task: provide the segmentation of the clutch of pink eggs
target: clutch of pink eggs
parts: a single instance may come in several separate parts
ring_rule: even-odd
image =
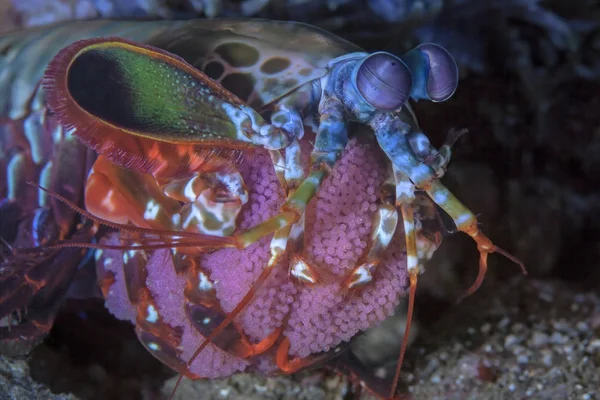
[[[281,326],[281,335],[289,340],[289,358],[305,357],[332,349],[356,335],[392,315],[407,287],[405,244],[403,230],[397,229],[393,240],[375,272],[373,281],[349,295],[340,290],[343,280],[367,251],[379,194],[386,177],[385,156],[374,141],[352,139],[327,180],[307,208],[303,248],[299,254],[289,253],[270,276],[248,305],[235,320],[251,342],[258,343]],[[156,307],[152,316],[166,323],[181,340],[177,357],[182,364],[190,359],[204,339],[187,316],[184,307],[185,277],[175,273],[170,250],[155,250],[148,259],[146,286]],[[200,256],[198,262],[208,279],[200,284],[213,285],[222,310],[227,314],[234,309],[266,266],[270,255],[270,235],[243,250],[223,249]],[[249,193],[249,200],[238,217],[238,231],[250,228],[278,213],[285,197],[274,171],[272,161],[266,151],[259,150],[239,168]],[[273,355],[269,352],[245,359],[233,356],[211,343],[191,364],[189,372],[201,377],[218,378],[244,371],[277,372]],[[108,309],[118,318],[136,323],[136,309],[129,301],[123,273],[123,251],[104,250],[97,262],[98,273],[111,285],[104,289]],[[290,258],[300,256],[325,277],[319,284],[309,285],[299,282],[288,273]],[[305,169],[309,165],[310,144],[306,137],[302,141]],[[102,243],[120,244],[115,234]]]

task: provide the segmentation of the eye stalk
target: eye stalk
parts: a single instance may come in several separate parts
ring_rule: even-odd
[[[453,57],[445,48],[433,43],[426,43],[418,46],[409,52],[402,58],[412,73],[414,80],[414,84],[410,96],[415,100],[425,99],[435,102],[442,102],[447,100],[453,95],[457,88],[459,75],[458,71],[458,67]]]
[[[373,107],[382,111],[391,111],[396,110],[403,106],[410,96],[413,80],[411,73],[407,65],[399,58],[389,53],[383,52],[377,52],[368,56],[356,66],[354,77],[356,88],[362,97]]]

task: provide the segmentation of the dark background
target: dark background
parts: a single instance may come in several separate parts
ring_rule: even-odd
[[[454,302],[476,277],[478,254],[472,241],[463,235],[448,235],[420,281],[416,313],[415,338],[404,367],[403,386],[418,398],[598,398],[600,353],[594,346],[600,332],[600,303],[597,297],[600,284],[600,189],[600,7],[592,0],[549,1],[517,0],[394,1],[390,0],[270,0],[263,8],[248,12],[249,3],[223,1],[219,16],[252,16],[303,21],[328,29],[371,51],[384,50],[400,55],[419,43],[429,41],[443,45],[457,58],[462,79],[454,98],[442,104],[420,102],[414,106],[422,128],[439,147],[449,129],[467,128],[470,132],[458,141],[444,182],[478,216],[484,231],[500,246],[524,260],[530,276],[522,278],[519,268],[497,254],[490,256],[490,270],[480,291],[457,306]],[[72,392],[83,398],[153,398],[169,373],[139,347],[129,329],[90,305],[92,325],[74,317],[68,302],[48,340],[27,359],[34,378],[49,385],[54,392]],[[0,1],[1,30],[79,18],[191,18],[205,15],[202,1],[158,1],[158,7],[144,1],[46,1]],[[271,385],[272,398],[299,398],[291,388],[319,387],[309,398],[334,398],[339,392],[328,383],[333,377],[322,375],[270,381],[261,377],[239,378],[200,387],[208,399],[227,389],[229,398],[253,398],[257,385]],[[354,347],[374,369],[390,372],[394,362],[388,347],[400,345],[403,309],[389,323],[358,341]],[[119,348],[117,358],[109,359],[101,347]]]

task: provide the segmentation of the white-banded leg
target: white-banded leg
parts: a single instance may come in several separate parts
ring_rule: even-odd
[[[322,282],[324,277],[317,267],[309,262],[306,258],[302,256],[305,222],[305,212],[303,211],[299,220],[295,223],[280,229],[275,232],[270,245],[271,253],[271,257],[266,268],[273,268],[286,252],[293,253],[289,265],[289,275],[306,284],[314,284]],[[302,165],[302,155],[300,146],[298,140],[295,139],[285,150],[285,166],[283,170],[283,179],[288,189],[288,198],[293,196],[295,190],[305,178],[305,174]]]
[[[362,260],[360,264],[352,270],[344,280],[342,286],[342,290],[346,291],[371,282],[373,278],[373,272],[379,264],[395,233],[398,221],[398,207],[402,213],[407,246],[407,258],[408,270],[419,272],[422,268],[423,263],[429,260],[441,242],[441,235],[439,231],[430,232],[431,227],[427,224],[428,220],[437,217],[437,211],[430,200],[422,195],[416,195],[414,186],[407,177],[394,168],[390,172],[384,186],[392,186],[395,193],[395,206],[385,199],[380,204],[373,218],[373,225],[368,253]]]
[[[372,219],[372,227],[368,250],[366,255],[360,259],[358,265],[347,274],[342,281],[340,292],[346,294],[367,284],[373,280],[373,275],[390,243],[395,233],[398,221],[398,214],[396,208],[393,204],[393,200],[395,191],[395,178],[392,170],[390,167],[387,172],[387,176],[385,181],[382,185],[378,207]]]
[[[281,156],[281,153],[277,152],[281,157],[274,166],[279,180],[283,182],[287,198],[292,196],[297,188],[305,177],[304,170],[301,161],[301,149],[298,140],[294,139],[290,145],[285,150],[285,157]],[[290,239],[294,242],[294,248],[300,244],[296,240],[303,238],[304,226],[304,212],[298,221],[291,225],[287,225],[275,231],[270,244],[270,248],[271,256],[266,268],[271,268],[275,266],[287,250]]]
[[[293,277],[301,283],[309,285],[313,285],[328,282],[329,280],[328,274],[318,266],[311,262],[303,255],[304,243],[304,228],[305,214],[303,214],[299,221],[292,226],[289,238],[291,242],[289,246],[289,250],[291,254],[289,266],[289,276]]]
[[[346,292],[355,289],[369,283],[373,280],[373,273],[380,263],[384,253],[387,249],[395,233],[398,221],[398,214],[396,208],[391,204],[384,203],[379,205],[373,218],[373,224],[368,252],[360,264],[351,271],[343,281],[341,291]]]
[[[298,187],[305,180],[305,175],[301,157],[302,155],[299,141],[304,135],[303,116],[304,110],[311,100],[312,92],[310,88],[303,88],[296,91],[291,95],[285,97],[276,103],[271,118],[272,125],[291,133],[294,139],[285,149],[285,158],[280,151],[270,151],[276,174],[281,185],[284,189],[288,199],[292,197]],[[271,253],[267,268],[273,268],[281,258],[288,248],[290,238],[294,243],[293,247],[297,248],[301,242],[304,230],[304,211],[298,221],[275,231],[270,245]]]
[[[451,132],[445,148],[439,166],[434,163],[430,166],[416,156],[408,137],[410,129],[404,122],[382,114],[381,118],[373,118],[371,125],[375,132],[378,143],[395,166],[407,176],[416,187],[427,192],[431,199],[443,209],[453,220],[458,230],[469,235],[477,244],[480,255],[479,272],[475,282],[459,300],[475,292],[481,284],[487,270],[487,259],[489,254],[496,252],[501,254],[520,266],[524,274],[526,274],[524,264],[515,257],[497,246],[484,234],[480,231],[475,215],[456,198],[441,182],[437,176],[441,173],[440,169],[446,165],[450,156],[450,146],[454,138]],[[437,167],[438,171],[433,170]]]
[[[479,228],[476,216],[465,206],[439,181],[435,179],[426,191],[433,200],[437,204],[452,218],[458,230],[467,234],[477,243],[478,250],[480,254],[479,269],[478,275],[474,283],[459,299],[459,301],[475,292],[479,287],[483,281],[488,267],[487,262],[488,255],[496,252],[501,254],[520,266],[524,275],[527,274],[524,264],[518,259],[494,244]]]
[[[420,209],[424,205],[417,198],[415,194],[415,187],[408,177],[393,166],[386,182],[388,185],[391,179],[395,188],[395,206],[385,201],[378,207],[374,217],[369,251],[361,263],[351,271],[349,275],[344,279],[341,289],[344,292],[357,288],[368,283],[373,280],[373,273],[379,264],[395,233],[397,226],[399,209],[402,216],[406,246],[407,269],[410,281],[409,298],[406,326],[391,394],[392,399],[395,392],[404,356],[406,352],[414,307],[418,275],[421,270],[421,262],[429,259],[440,243],[430,240],[422,231],[423,225],[415,220],[415,209]]]
[[[407,348],[414,307],[418,276],[421,270],[421,263],[419,257],[419,252],[430,255],[422,249],[419,250],[417,244],[417,237],[422,240],[421,247],[429,247],[430,244],[423,235],[417,234],[417,227],[415,220],[414,206],[416,202],[415,187],[408,177],[394,167],[394,174],[396,185],[396,206],[400,209],[403,221],[406,246],[407,268],[410,283],[409,292],[409,297],[405,331],[403,337],[401,349],[390,395],[391,398],[394,395],[397,385],[403,361]]]

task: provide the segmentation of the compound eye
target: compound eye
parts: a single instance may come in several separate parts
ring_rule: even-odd
[[[412,87],[412,76],[410,71],[406,64],[399,58],[391,54],[383,52],[379,52],[370,55],[364,59],[358,67],[356,78],[356,85],[359,92],[368,103],[375,108],[382,111],[391,111],[396,110],[405,104],[410,95]]]
[[[417,48],[426,55],[429,61],[429,71],[426,88],[429,98],[435,102],[442,102],[447,100],[453,95],[457,88],[459,75],[457,64],[451,54],[444,48],[436,44],[430,43],[417,46]]]

